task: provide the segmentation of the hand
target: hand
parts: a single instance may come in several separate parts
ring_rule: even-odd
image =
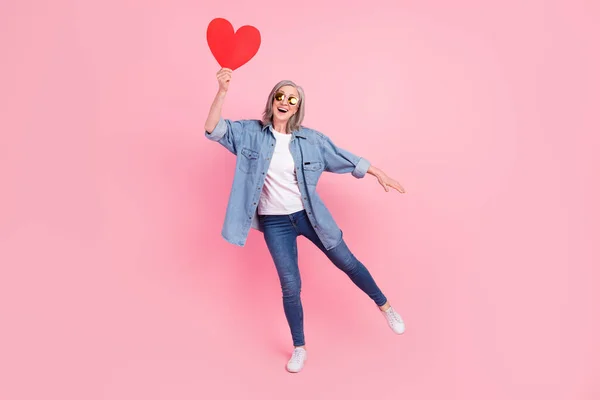
[[[232,75],[232,70],[228,68],[223,68],[217,72],[217,78],[219,85],[219,91],[224,93],[228,91],[229,85]]]
[[[379,182],[384,188],[386,192],[389,192],[389,188],[387,187],[391,187],[401,193],[405,193],[405,189],[396,181],[385,174],[385,173],[382,172],[376,176]]]

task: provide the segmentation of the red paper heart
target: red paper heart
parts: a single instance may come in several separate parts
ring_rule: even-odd
[[[222,68],[229,68],[234,70],[245,64],[256,55],[260,46],[261,40],[260,32],[255,27],[247,25],[241,27],[234,33],[233,26],[228,20],[221,18],[216,18],[211,21],[207,30],[207,39],[209,47],[213,55]]]

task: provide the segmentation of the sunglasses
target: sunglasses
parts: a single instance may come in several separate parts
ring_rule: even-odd
[[[287,100],[288,104],[293,106],[297,104],[298,104],[299,100],[298,98],[292,95],[290,96],[288,96]],[[277,92],[274,97],[276,101],[282,101],[286,97],[285,93],[281,92]]]

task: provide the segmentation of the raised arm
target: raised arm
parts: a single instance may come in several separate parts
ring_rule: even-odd
[[[222,108],[231,78],[232,70],[224,68],[217,73],[217,78],[219,85],[219,89],[211,106],[205,125],[205,137],[212,141],[217,142],[225,147],[232,153],[237,155],[239,150],[238,146],[241,140],[242,136],[246,130],[247,120],[233,121],[222,118],[221,113]]]
[[[221,118],[221,113],[232,74],[232,69],[224,68],[217,72],[217,78],[219,85],[218,91],[214,99],[205,123],[205,130],[208,134],[212,133]]]

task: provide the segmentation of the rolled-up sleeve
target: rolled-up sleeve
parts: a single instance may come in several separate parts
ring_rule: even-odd
[[[240,136],[243,134],[245,121],[233,121],[221,118],[212,132],[205,131],[205,136],[210,140],[218,142],[234,154],[237,154],[238,146],[240,142]]]
[[[357,178],[363,178],[366,174],[371,164],[367,159],[358,156],[346,150],[336,146],[331,139],[323,135],[322,149],[325,163],[325,170],[334,173],[350,173]]]

